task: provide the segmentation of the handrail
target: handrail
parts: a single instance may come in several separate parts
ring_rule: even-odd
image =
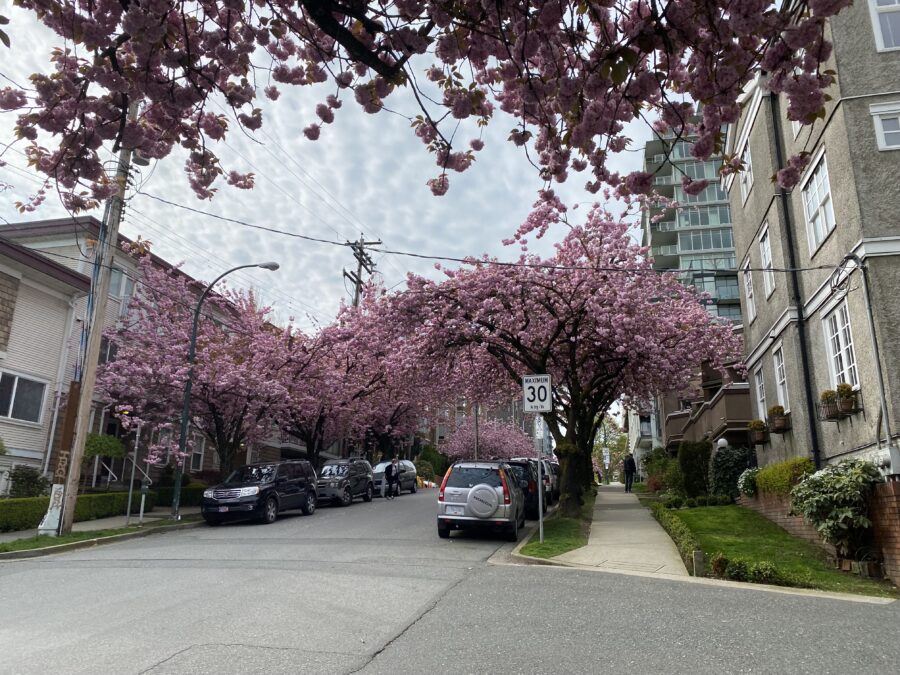
[[[107,487],[109,487],[110,483],[114,481],[118,483],[118,477],[108,465],[102,460],[100,462],[102,466],[106,469],[108,473],[107,480]]]
[[[135,468],[142,474],[143,474],[147,481],[148,485],[152,485],[153,482],[148,473],[142,469],[139,465],[137,465],[133,456],[129,452],[126,456],[126,458],[133,462]]]

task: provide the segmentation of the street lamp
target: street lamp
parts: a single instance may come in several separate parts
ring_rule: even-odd
[[[197,334],[200,314],[203,303],[215,284],[227,275],[238,270],[248,268],[261,268],[273,271],[279,269],[279,264],[274,262],[265,262],[267,263],[241,265],[230,269],[220,275],[209,284],[200,296],[194,312],[191,336],[189,345],[188,360],[189,368],[184,390],[183,405],[180,423],[179,452],[181,463],[176,463],[175,481],[173,490],[172,507],[172,516],[174,520],[180,520],[180,499],[182,482],[183,466],[186,457],[187,441],[192,384],[192,380]]]

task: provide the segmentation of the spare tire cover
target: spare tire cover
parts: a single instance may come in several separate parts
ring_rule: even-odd
[[[480,518],[489,518],[495,513],[499,505],[499,496],[494,488],[486,484],[479,484],[470,489],[467,499],[467,505],[470,512],[474,515]]]

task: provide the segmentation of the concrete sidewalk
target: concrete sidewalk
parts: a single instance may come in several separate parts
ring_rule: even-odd
[[[126,517],[123,515],[73,523],[73,532],[80,532],[115,529],[126,527]],[[0,533],[0,543],[4,543],[34,537],[38,535],[37,529]],[[163,520],[169,520],[171,516],[169,507],[159,507],[148,513],[144,514],[143,520],[145,525]],[[187,506],[180,509],[181,516],[195,515],[200,513],[200,506]],[[138,514],[131,514],[131,526],[138,526]]]
[[[599,487],[594,509],[593,520],[587,545],[553,558],[566,563],[591,567],[684,576],[688,576],[688,572],[673,542],[647,509],[641,506],[636,496],[624,492],[624,484]]]

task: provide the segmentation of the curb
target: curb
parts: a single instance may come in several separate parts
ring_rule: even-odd
[[[206,525],[202,520],[196,522],[180,523],[149,528],[144,530],[103,537],[26,550],[0,553],[0,561],[27,559],[98,546],[109,543],[114,543],[149,536],[153,534],[185,529],[190,529]]]

